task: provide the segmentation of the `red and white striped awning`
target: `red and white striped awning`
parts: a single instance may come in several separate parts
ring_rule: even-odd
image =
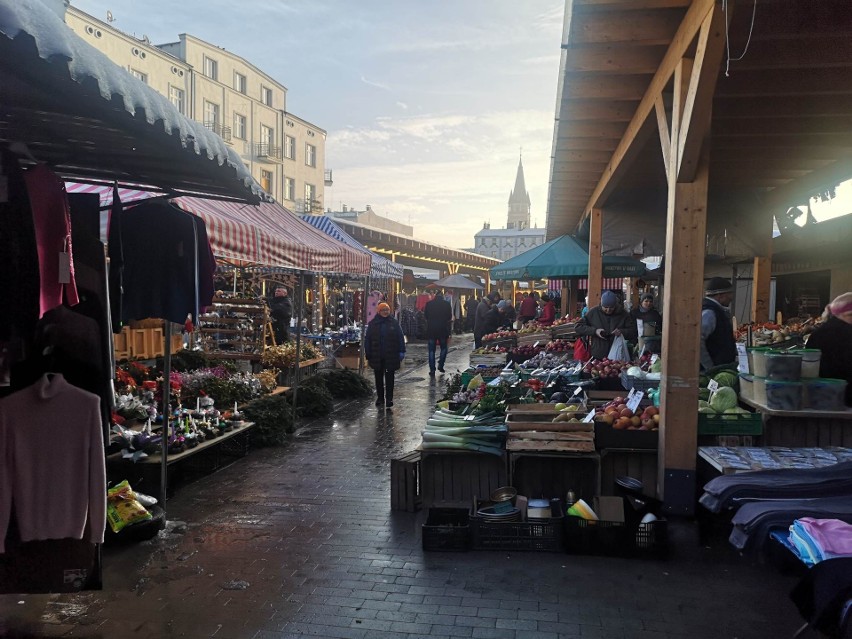
[[[610,289],[615,290],[621,290],[623,286],[623,278],[603,278],[602,283],[602,289],[606,290]],[[548,281],[548,290],[553,290],[555,291],[563,289],[562,280],[552,279]],[[588,280],[585,278],[578,280],[577,290],[588,290]]]
[[[277,203],[262,203],[256,206],[226,201],[189,197],[179,197],[170,200],[182,209],[204,220],[213,252],[219,258],[242,261],[258,265],[290,268],[321,273],[369,274],[371,265],[370,254],[352,248],[306,223]]]
[[[66,193],[94,193],[99,195],[100,201],[100,208],[107,208],[112,205],[113,195],[113,186],[109,185],[101,185],[87,184],[75,182],[65,182]],[[123,204],[150,198],[163,196],[164,192],[119,187],[118,191],[120,199]]]

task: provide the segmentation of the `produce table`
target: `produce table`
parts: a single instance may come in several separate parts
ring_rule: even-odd
[[[825,466],[852,459],[852,448],[842,447],[788,447],[782,446],[760,447],[723,447],[703,446],[698,449],[698,456],[720,474],[728,474],[780,468],[811,468]]]
[[[761,443],[766,446],[816,447],[823,446],[852,446],[852,408],[835,411],[825,411],[809,409],[798,411],[784,411],[771,409],[755,400],[740,397],[740,401],[754,408],[762,415],[763,425],[763,437]]]

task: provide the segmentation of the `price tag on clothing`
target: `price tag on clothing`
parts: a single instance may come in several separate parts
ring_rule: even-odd
[[[627,400],[626,404],[629,409],[635,413],[637,410],[641,401],[644,396],[644,391],[637,391]]]

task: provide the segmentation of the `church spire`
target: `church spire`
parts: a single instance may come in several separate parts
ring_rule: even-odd
[[[530,227],[530,212],[531,204],[529,196],[525,186],[525,181],[522,160],[522,156],[519,161],[514,188],[511,190],[508,205],[508,213],[507,228],[521,229]]]

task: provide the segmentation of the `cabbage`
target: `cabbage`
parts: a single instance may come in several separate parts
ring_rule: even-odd
[[[735,408],[730,408],[725,410],[724,413],[727,414],[751,414],[751,412],[747,410],[740,407],[733,407]]]
[[[721,386],[734,388],[739,378],[734,373],[725,371],[717,374],[713,379]]]
[[[706,388],[700,388],[698,394],[699,399],[702,400],[709,400],[710,394],[709,390]]]
[[[659,373],[663,372],[662,371],[662,360],[663,359],[659,358],[651,365],[650,370],[650,372]]]
[[[716,414],[716,411],[708,405],[707,407],[702,407],[698,409],[698,413],[712,414]]]
[[[709,378],[703,375],[702,374],[699,378],[698,384],[700,388],[706,388],[709,382]]]
[[[728,409],[736,407],[738,402],[737,392],[733,388],[727,387],[721,387],[713,394],[709,401],[710,407],[714,409],[717,413],[722,413]]]
[[[703,400],[699,400],[698,403],[699,409],[702,408],[710,408],[710,406],[708,402]]]
[[[660,380],[661,378],[661,373],[655,372],[644,373],[644,378],[647,380]]]
[[[644,373],[639,366],[632,366],[627,369],[627,374],[629,377],[644,378]]]

